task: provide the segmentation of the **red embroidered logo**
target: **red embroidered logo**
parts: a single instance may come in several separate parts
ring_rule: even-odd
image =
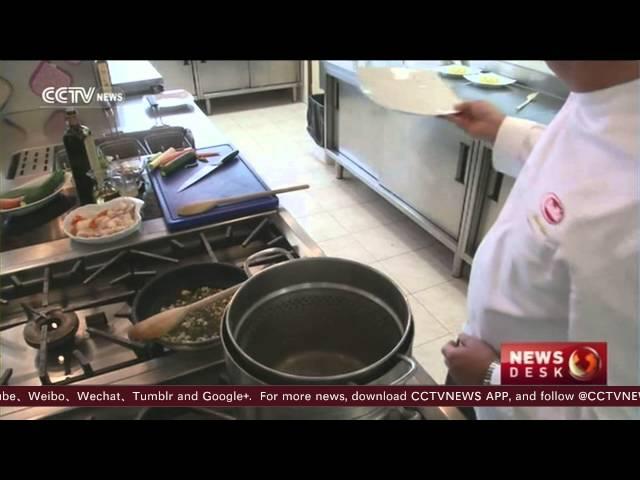
[[[547,193],[543,198],[541,206],[541,212],[545,220],[549,223],[553,225],[560,223],[564,217],[564,208],[559,198],[553,193]]]

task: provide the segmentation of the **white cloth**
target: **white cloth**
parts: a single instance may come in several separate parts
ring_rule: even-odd
[[[519,119],[507,118],[500,129],[493,149],[493,160],[495,169],[517,177],[512,191],[495,223],[481,243],[474,258],[468,293],[468,320],[463,331],[486,341],[499,351],[501,343],[523,341],[603,341],[608,343],[608,385],[640,385],[639,272],[640,220],[640,79],[610,88],[588,93],[572,93],[548,127]],[[640,418],[639,408],[555,408],[485,408],[477,408],[478,419],[524,418],[543,419]],[[555,194],[563,206],[564,216],[556,225],[541,213],[541,202],[550,193]]]

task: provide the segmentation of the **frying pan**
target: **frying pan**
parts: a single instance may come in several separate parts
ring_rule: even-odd
[[[218,289],[225,289],[243,282],[247,279],[247,274],[240,268],[233,265],[221,263],[197,263],[178,266],[159,275],[150,280],[137,294],[132,305],[132,320],[134,324],[160,312],[161,308],[171,304],[180,297],[180,292],[185,289],[190,290],[205,286]],[[181,351],[189,351],[213,348],[220,344],[220,337],[213,337],[210,341],[193,343],[192,342],[176,343],[157,340],[156,342],[172,350]]]

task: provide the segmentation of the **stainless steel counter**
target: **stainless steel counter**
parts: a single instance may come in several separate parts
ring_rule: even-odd
[[[325,93],[325,153],[335,161],[338,179],[346,169],[455,253],[451,274],[460,277],[465,263],[470,265],[478,244],[495,220],[515,181],[493,170],[491,145],[474,139],[442,118],[421,116],[388,110],[376,104],[362,93],[357,73],[358,66],[432,68],[432,62],[406,61],[322,61],[321,68]],[[495,105],[507,115],[548,124],[563,105],[566,89],[557,78],[512,65],[487,61],[472,65],[517,79],[515,84],[501,88],[484,88],[475,86],[466,80],[446,77],[442,78],[462,100],[485,100]],[[518,112],[517,108],[533,90],[540,92],[535,101]]]
[[[197,148],[219,145],[230,142],[214,125],[211,121],[195,104],[192,99],[185,108],[169,115],[164,114],[160,117],[154,116],[143,96],[129,98],[114,109],[119,133],[128,133],[148,130],[160,124],[185,127],[192,131]],[[77,244],[66,238],[41,243],[0,253],[0,262],[3,274],[29,266],[39,265],[81,256],[90,252],[120,248],[125,245],[132,244],[168,235],[169,233],[162,218],[155,218],[144,222],[140,232],[115,244],[103,246],[90,246]],[[295,229],[301,230],[289,214],[283,211],[282,218],[293,225]],[[61,223],[60,218],[52,222]],[[60,142],[62,137],[62,132],[60,132]],[[57,228],[54,224],[50,228]]]
[[[540,92],[535,101],[519,112],[514,108],[525,100],[526,96],[535,89],[530,86],[519,83],[504,88],[496,89],[484,88],[475,86],[464,79],[443,77],[443,79],[461,99],[466,101],[485,100],[491,102],[507,115],[538,122],[547,125],[564,103],[565,98],[546,92]],[[327,74],[341,81],[360,87],[357,71],[358,62],[352,61],[323,61],[323,68]],[[398,61],[375,61],[366,63],[373,67],[385,67],[402,66],[404,62]],[[420,68],[420,62],[410,62],[406,65],[415,68]]]

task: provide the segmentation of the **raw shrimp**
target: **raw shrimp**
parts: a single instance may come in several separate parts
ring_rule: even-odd
[[[102,210],[92,217],[87,218],[75,217],[71,229],[73,234],[81,237],[90,238],[97,238],[112,235],[121,231],[125,230],[135,224],[135,205],[129,202],[124,201],[109,208]]]

